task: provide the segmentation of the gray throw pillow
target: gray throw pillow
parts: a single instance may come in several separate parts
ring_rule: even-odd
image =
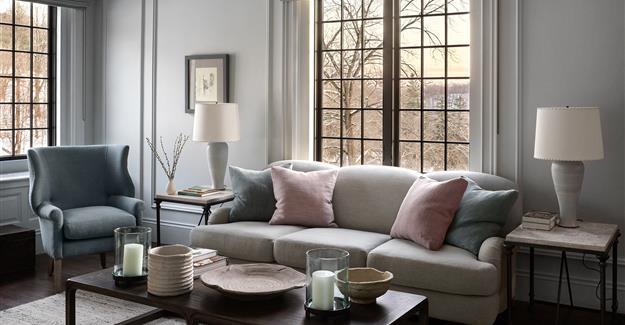
[[[268,222],[271,218],[275,210],[276,201],[274,196],[271,169],[267,169],[262,171],[249,170],[233,166],[229,166],[229,171],[232,187],[235,197],[230,211],[229,222],[246,221],[263,221]],[[286,164],[281,167],[291,168],[291,164]]]
[[[498,235],[505,224],[508,215],[518,196],[518,192],[514,190],[491,191],[483,189],[472,180],[468,178],[464,177],[469,183],[461,201],[460,206],[449,229],[445,240],[448,244],[462,248],[478,255],[482,243],[487,239]]]

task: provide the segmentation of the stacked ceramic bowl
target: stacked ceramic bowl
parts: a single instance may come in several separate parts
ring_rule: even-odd
[[[148,273],[148,282],[147,287],[150,294],[161,296],[174,296],[184,294],[193,290],[193,264],[192,249],[186,246],[180,245],[171,245],[152,248],[149,252]]]

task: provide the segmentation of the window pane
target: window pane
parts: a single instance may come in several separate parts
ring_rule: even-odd
[[[369,50],[364,52],[364,78],[383,78],[383,54],[381,50]]]
[[[12,127],[12,105],[7,104],[3,104],[1,105],[0,106],[0,129],[11,129]]]
[[[323,0],[323,15],[322,19],[325,21],[334,20],[340,20],[341,16],[341,0]]]
[[[343,19],[357,19],[362,17],[362,0],[343,0]]]
[[[30,139],[31,131],[29,130],[19,130],[15,131],[15,154],[18,155],[25,155],[27,151],[30,147]]]
[[[9,102],[13,102],[13,97],[12,92],[13,82],[12,78],[0,78],[0,102],[8,103]]]
[[[33,29],[33,51],[47,53],[48,51],[48,31],[44,29]]]
[[[34,130],[33,133],[33,147],[44,147],[48,145],[48,130]]]
[[[33,77],[48,77],[48,56],[43,54],[33,54]]]
[[[364,164],[373,165],[382,165],[383,161],[383,141],[364,141]]]
[[[469,170],[469,144],[449,144],[448,147],[447,170]]]
[[[400,80],[400,109],[419,109],[421,106],[421,81],[416,79],[409,80]]]
[[[12,27],[10,26],[4,25],[0,25],[0,49],[4,49],[11,50],[13,49],[12,37]]]
[[[340,49],[341,37],[340,28],[342,23],[323,23],[323,49]]]
[[[423,9],[423,14],[426,15],[437,14],[441,14],[445,12],[445,2],[450,0],[424,0]]]
[[[342,86],[343,84],[342,94],[343,92],[343,108],[362,108],[361,101],[361,86],[362,84],[360,80],[356,81],[343,81]]]
[[[444,152],[444,144],[423,143],[423,172],[429,172],[439,170],[444,170],[445,165],[444,164],[445,157]]]
[[[27,103],[31,102],[31,81],[28,79],[20,78],[16,78],[15,91],[15,101],[19,103]]]
[[[361,164],[361,140],[343,140],[343,148],[342,152],[343,158],[343,166],[356,165]]]
[[[421,46],[421,17],[412,17],[408,18],[401,18],[400,23],[400,46],[404,47],[407,46]]]
[[[470,43],[470,23],[469,14],[462,15],[454,15],[448,16],[448,45],[456,45],[461,44],[465,45]]]
[[[326,110],[325,108],[322,112],[322,136],[331,137],[340,137],[340,110]]]
[[[15,23],[21,25],[30,25],[31,23],[31,14],[30,10],[31,4],[30,2],[22,1],[16,1],[15,6],[16,4],[15,11]]]
[[[322,87],[323,85],[323,91],[322,108],[340,108],[340,81],[324,81]]]
[[[445,59],[445,48],[425,48],[424,51],[424,77],[445,77],[445,69],[444,65]]]
[[[423,95],[424,99],[423,106],[424,109],[444,109],[445,103],[445,81],[442,79],[438,80],[423,80],[424,84]]]
[[[404,111],[400,113],[400,140],[420,140],[421,125],[420,120],[421,112],[417,111]]]
[[[12,131],[0,131],[0,157],[7,156],[12,156],[13,153],[12,148],[13,139],[12,135]]]
[[[415,142],[400,142],[399,145],[400,166],[402,167],[419,171],[421,170],[420,153],[421,143]]]
[[[13,12],[12,7],[13,5],[11,0],[1,0],[0,3],[0,22],[5,23],[12,24],[13,20],[12,16]]]
[[[322,162],[333,164],[339,166],[340,164],[340,151],[341,153],[340,144],[340,140],[336,139],[322,139]]]
[[[438,46],[445,45],[445,16],[433,16],[429,17],[424,17],[424,21],[423,42],[425,46]]]
[[[366,18],[374,18],[383,17],[384,5],[384,0],[364,0],[364,9],[363,16]]]
[[[417,78],[421,77],[421,49],[405,49],[400,51],[400,76],[403,78]]]
[[[447,10],[449,13],[458,12],[468,12],[470,9],[470,0],[448,0]]]
[[[342,76],[347,79],[354,78],[360,78],[362,69],[361,64],[361,51],[343,51],[343,72]]]
[[[36,105],[33,105],[33,127],[38,128],[47,128],[48,126],[48,106],[44,104],[40,104]]]
[[[361,138],[361,122],[362,124],[361,115],[361,110],[342,110],[343,122],[343,137],[350,138]]]
[[[427,111],[423,113],[424,118],[423,125],[424,129],[423,132],[424,140],[431,141],[445,141],[445,117],[444,112],[431,112]]]
[[[362,38],[362,26],[361,21],[349,21],[343,23],[343,32],[342,30],[343,38],[343,49],[350,49],[361,48],[362,46],[361,42]]]
[[[16,52],[15,55],[15,62],[16,68],[15,75],[17,76],[26,77],[30,77],[31,73],[30,71],[31,65],[31,54],[29,53],[22,53]]]
[[[49,9],[48,5],[36,4],[37,3],[33,4],[33,26],[47,28],[48,26],[48,13]]]
[[[382,108],[383,102],[383,80],[364,80],[364,96],[363,100],[364,107],[369,108]]]
[[[467,47],[458,47],[448,48],[448,77],[470,77],[470,53],[468,45]]]
[[[372,139],[382,139],[383,135],[383,110],[364,110],[364,133],[362,137]]]
[[[48,102],[48,80],[46,79],[35,79],[34,81],[33,98],[33,102],[39,103],[43,103]]]
[[[460,79],[456,80],[450,79],[452,80],[448,80],[448,109],[459,110],[468,110],[470,101],[470,94],[469,90],[470,82],[467,78],[466,80]]]
[[[26,27],[15,27],[15,48],[16,50],[25,51],[29,51],[31,50],[30,43],[30,37],[31,29]]]
[[[381,48],[383,45],[383,22],[380,18],[379,20],[368,20],[364,22],[364,48]]]
[[[448,117],[448,141],[469,142],[469,112],[448,112],[447,119]]]
[[[0,75],[5,76],[12,76],[13,72],[13,57],[12,52],[2,51],[0,51]]]
[[[322,79],[329,79],[340,78],[340,73],[339,75],[340,67],[340,52],[331,52],[323,52],[323,74]]]
[[[30,128],[31,126],[30,105],[26,105],[22,104],[23,105],[15,105],[15,122],[16,128]]]
[[[400,14],[401,16],[412,15],[420,15],[421,13],[421,0],[401,0],[400,3]]]

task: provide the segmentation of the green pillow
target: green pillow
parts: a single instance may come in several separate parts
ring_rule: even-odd
[[[471,179],[464,177],[467,181],[468,185],[461,201],[460,206],[449,229],[445,240],[448,244],[465,249],[477,255],[483,242],[488,238],[498,236],[505,223],[508,215],[518,196],[518,192],[514,190],[491,191],[482,189]]]
[[[275,210],[276,201],[274,197],[271,173],[271,169],[267,169],[262,171],[249,170],[233,166],[229,166],[230,179],[235,197],[230,211],[229,222],[246,221],[261,221],[268,222],[271,218]],[[291,168],[291,163],[281,166],[287,168]]]

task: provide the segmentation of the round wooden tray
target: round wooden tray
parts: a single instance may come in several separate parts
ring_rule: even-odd
[[[273,264],[241,264],[237,265],[229,265],[207,272],[201,276],[201,280],[205,285],[218,291],[229,297],[240,300],[260,300],[273,298],[290,290],[303,287],[305,284],[305,275],[291,268],[285,266]]]

